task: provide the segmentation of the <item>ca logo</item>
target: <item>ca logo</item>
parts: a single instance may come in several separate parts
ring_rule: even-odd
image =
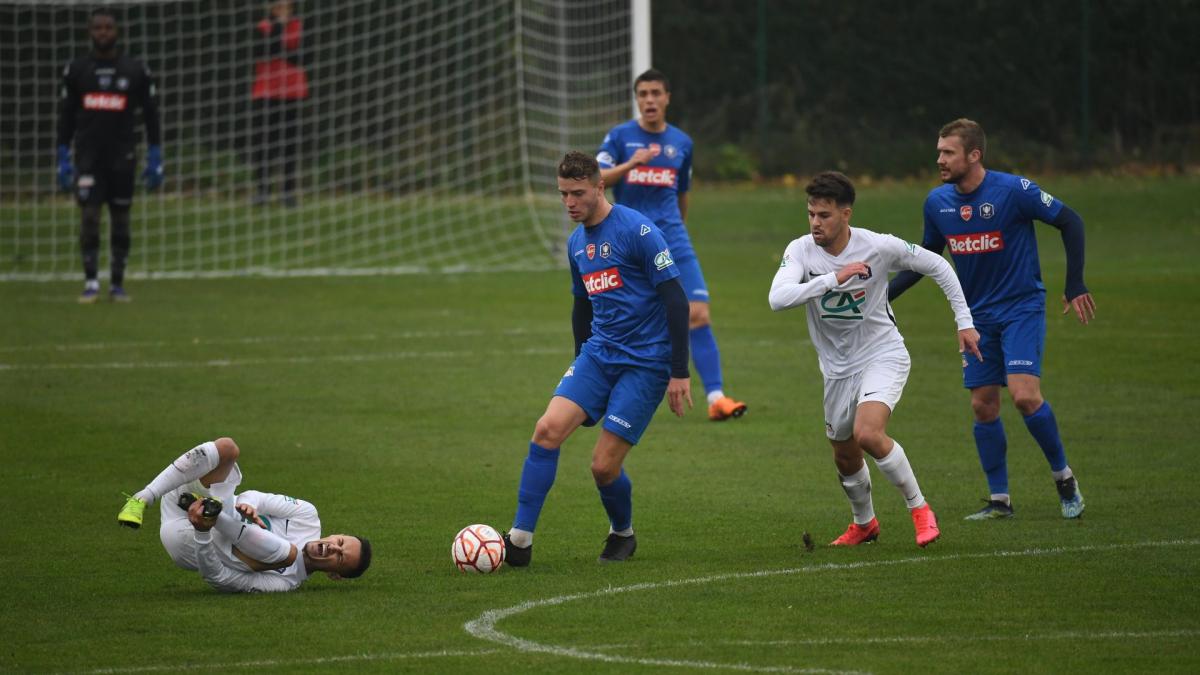
[[[864,319],[860,306],[865,302],[866,293],[863,289],[856,291],[832,291],[825,294],[821,299],[821,313],[820,318],[824,319],[847,320],[855,320],[860,321]]]

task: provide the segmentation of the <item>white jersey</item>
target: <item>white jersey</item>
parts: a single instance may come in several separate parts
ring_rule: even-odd
[[[311,503],[288,496],[254,491],[246,491],[237,496],[237,503],[253,506],[270,531],[286,539],[298,548],[294,564],[284,569],[257,572],[248,570],[244,564],[225,555],[220,541],[214,542],[211,532],[195,532],[198,566],[204,579],[217,590],[227,592],[273,592],[290,591],[300,586],[310,575],[304,564],[303,548],[306,543],[321,538],[321,525],[316,507]]]
[[[973,327],[972,317],[953,269],[942,256],[892,236],[855,227],[850,229],[850,239],[845,249],[835,257],[816,244],[810,234],[792,241],[786,249],[769,294],[771,308],[777,311],[806,305],[809,335],[817,352],[822,373],[826,379],[841,379],[862,371],[876,355],[905,348],[887,299],[889,272],[912,270],[934,279],[949,299],[959,331]],[[868,279],[853,277],[838,286],[835,272],[853,262],[865,262],[872,272]]]

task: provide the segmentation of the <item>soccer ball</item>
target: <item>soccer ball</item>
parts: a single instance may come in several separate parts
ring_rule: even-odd
[[[489,573],[499,569],[505,558],[505,543],[501,535],[493,528],[484,524],[474,524],[463,528],[454,538],[451,552],[453,561],[460,571],[472,573]]]

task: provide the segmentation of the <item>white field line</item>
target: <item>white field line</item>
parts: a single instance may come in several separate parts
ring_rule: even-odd
[[[0,373],[8,371],[116,370],[147,369],[219,368],[284,364],[355,363],[415,359],[438,359],[471,358],[480,356],[505,357],[529,355],[571,354],[569,344],[556,348],[531,348],[508,350],[469,350],[411,351],[310,356],[278,357],[265,357],[197,360],[104,362],[90,363],[0,363]]]
[[[1194,546],[1200,544],[1200,540],[1171,540],[1126,544],[1115,544],[955,554],[940,556],[924,556],[882,561],[867,561],[847,563],[830,563],[787,569],[721,574],[703,577],[655,582],[648,582],[529,601],[506,608],[486,611],[477,618],[464,624],[464,630],[475,637],[514,648],[520,651],[542,653],[589,661],[697,669],[792,673],[837,672],[819,669],[779,666],[757,666],[753,664],[642,658],[633,656],[608,654],[576,648],[534,642],[498,630],[495,625],[502,620],[535,609],[620,594],[684,586],[702,585],[740,579],[762,578],[789,575],[924,563],[991,558],[1028,557],[1100,551],[1175,546]]]
[[[236,662],[184,664],[174,663],[150,666],[102,668],[84,671],[73,671],[94,675],[120,674],[146,672],[192,671],[205,670],[240,671],[247,669],[270,667],[329,665],[358,662],[373,662],[418,659],[429,659],[451,657],[469,657],[493,654],[501,650],[495,649],[476,650],[384,653],[372,654],[368,653],[326,657],[270,660],[251,660]]]
[[[351,342],[366,342],[417,339],[436,339],[462,337],[505,336],[526,336],[544,334],[566,333],[570,328],[565,327],[560,331],[532,331],[525,329],[486,330],[476,329],[441,331],[409,331],[379,334],[371,333],[352,335],[303,336],[291,335],[247,337],[199,337],[176,340],[93,342],[82,343],[0,346],[0,352],[52,351],[57,352],[114,350],[137,348],[186,347],[213,345],[248,345],[267,344]]]

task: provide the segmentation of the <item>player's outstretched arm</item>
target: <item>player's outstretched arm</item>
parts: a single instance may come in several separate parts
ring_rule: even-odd
[[[889,240],[891,248],[898,261],[897,266],[919,275],[931,277],[939,285],[950,304],[955,317],[958,333],[957,337],[960,353],[970,353],[982,362],[982,355],[978,348],[979,336],[973,325],[973,319],[962,288],[952,267],[942,256],[922,247],[914,247],[894,237]]]
[[[639,148],[626,162],[605,168],[602,163],[601,173],[601,177],[605,185],[612,186],[621,180],[628,172],[634,168],[652,160],[657,154],[648,148]]]
[[[923,278],[921,272],[907,269],[898,273],[888,284],[888,298],[889,302],[893,301]],[[945,239],[933,223],[927,213],[926,215],[921,248],[931,251],[940,257],[946,246]]]
[[[1087,324],[1095,317],[1096,305],[1083,280],[1085,238],[1083,221],[1079,214],[1064,204],[1055,218],[1050,224],[1060,230],[1067,260],[1067,267],[1065,289],[1063,296],[1063,314],[1068,314],[1073,308],[1080,323]]]
[[[779,311],[801,306],[814,299],[819,298],[838,284],[836,273],[829,273],[815,277],[808,281],[804,282],[805,272],[797,239],[786,250],[769,292],[768,300],[772,310]]]

